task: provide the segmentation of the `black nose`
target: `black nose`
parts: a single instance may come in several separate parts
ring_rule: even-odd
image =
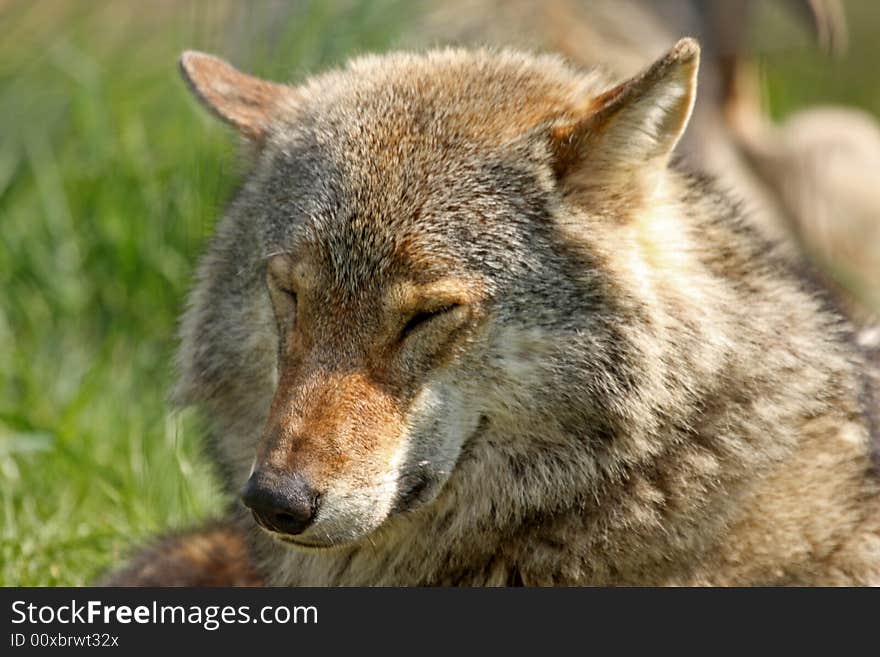
[[[301,476],[270,471],[255,471],[246,483],[241,496],[243,503],[251,510],[256,521],[265,528],[271,531],[293,535],[302,533],[313,521],[317,512],[319,497]]]

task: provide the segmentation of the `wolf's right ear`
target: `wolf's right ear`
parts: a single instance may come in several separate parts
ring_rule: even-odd
[[[657,179],[657,172],[664,170],[672,152],[684,132],[692,111],[696,95],[699,47],[695,40],[687,38],[681,40],[667,53],[642,73],[595,98],[581,120],[557,128],[551,132],[551,150],[553,168],[559,180],[577,177],[579,186],[594,184],[606,188],[610,182],[641,186],[653,184]]]
[[[296,94],[292,87],[268,81],[242,73],[226,62],[214,56],[194,51],[185,51],[179,61],[182,75],[200,101],[219,117],[234,127],[245,137],[252,141],[262,142],[268,134],[273,118],[285,101],[292,101]]]

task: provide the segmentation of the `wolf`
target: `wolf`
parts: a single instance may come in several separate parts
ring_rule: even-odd
[[[200,408],[228,486],[242,496],[222,523],[167,539],[104,579],[110,585],[250,584],[287,585],[880,585],[880,488],[874,457],[877,355],[857,345],[853,328],[712,179],[687,171],[673,155],[695,107],[700,48],[687,37],[643,71],[621,83],[597,70],[578,70],[557,57],[494,49],[444,49],[363,57],[292,87],[251,76],[210,55],[189,51],[181,57],[181,71],[196,96],[249,143],[252,169],[206,250],[182,325],[176,401]]]

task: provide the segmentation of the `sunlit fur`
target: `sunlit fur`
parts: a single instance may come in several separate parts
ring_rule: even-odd
[[[736,205],[708,180],[668,166],[670,152],[685,128],[695,92],[696,45],[685,41],[646,74],[617,89],[599,73],[574,70],[555,58],[508,52],[450,50],[365,57],[294,87],[259,88],[270,101],[255,127],[243,131],[237,98],[221,98],[213,108],[252,140],[256,161],[202,260],[182,330],[178,402],[196,405],[210,424],[211,440],[232,492],[242,487],[256,460],[308,473],[325,498],[316,522],[299,539],[320,548],[292,547],[261,531],[240,508],[233,511],[228,531],[247,534],[258,573],[274,585],[880,584],[880,511],[872,465],[866,363],[849,338],[849,329],[758,235]],[[391,353],[391,327],[406,321],[384,303],[401,285],[426,286],[439,279],[453,282],[466,297],[460,325],[429,328],[432,338]],[[308,263],[296,309],[280,312],[267,281],[267,265],[279,257]],[[415,474],[428,482],[423,496],[403,501]],[[195,63],[187,70],[194,88],[212,84]]]

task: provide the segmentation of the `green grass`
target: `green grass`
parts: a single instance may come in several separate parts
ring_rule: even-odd
[[[7,38],[0,40],[0,457],[0,585],[84,585],[141,539],[167,528],[183,526],[217,512],[225,502],[215,476],[199,448],[200,429],[194,416],[169,414],[164,399],[170,384],[176,319],[200,249],[238,176],[232,136],[191,101],[176,73],[176,57],[185,47],[220,52],[246,69],[274,78],[295,78],[338,61],[354,51],[383,49],[403,26],[409,4],[401,0],[344,3],[302,2],[273,13],[265,3],[161,3],[0,0],[0,27]],[[835,76],[844,64],[820,64],[778,53],[767,63],[776,114],[815,100],[840,97],[880,111],[879,89]],[[877,49],[866,40],[855,43],[859,58]],[[859,79],[877,79],[872,64],[863,63]]]

